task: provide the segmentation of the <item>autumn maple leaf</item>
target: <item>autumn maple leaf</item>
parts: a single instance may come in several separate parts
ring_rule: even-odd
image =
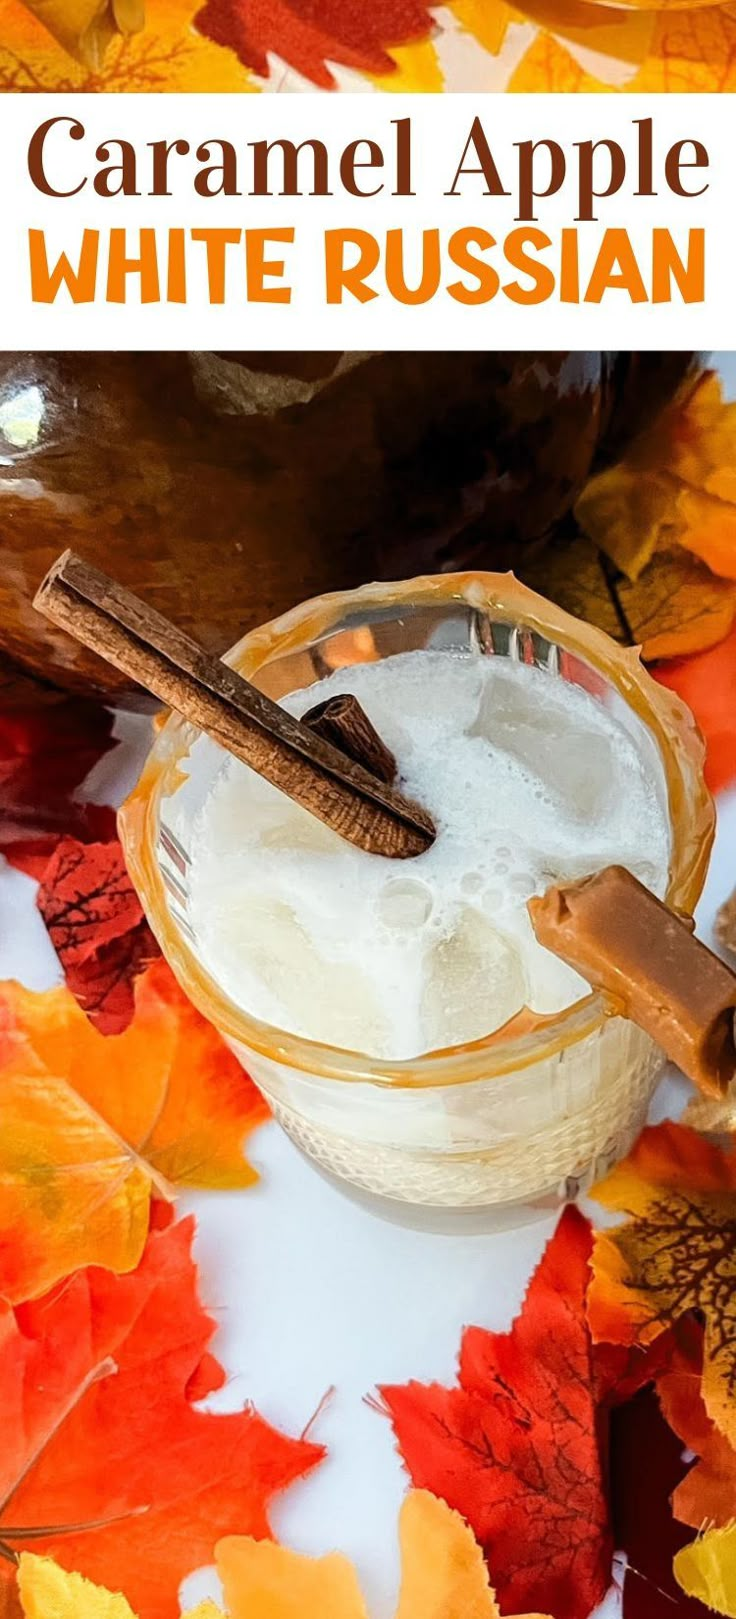
[[[241,1151],[245,1135],[268,1114],[266,1105],[234,1056],[184,996],[165,962],[158,960],[136,982],[134,1020],[122,1035],[104,1037],[93,1027],[64,987],[37,995],[16,985],[4,985],[0,999],[0,1294],[14,1302],[40,1293],[78,1266],[93,1263],[121,1271],[135,1267],[145,1243],[152,1186],[168,1195],[172,1185],[228,1189],[246,1186],[256,1178]]]
[[[256,87],[232,51],[212,44],[191,27],[197,0],[145,0],[145,29],[129,36],[115,36],[98,67],[74,58],[18,0],[0,0],[0,92],[151,92],[161,90],[188,92],[197,91],[248,92]]]
[[[736,579],[736,403],[724,401],[722,380],[711,371],[685,383],[672,403],[628,446],[621,460],[591,477],[576,502],[575,513],[580,526],[628,578],[636,580],[658,551],[680,545],[700,558],[716,574]]]
[[[104,1524],[99,1528],[36,1536],[33,1548],[119,1592],[148,1619],[179,1619],[178,1586],[186,1574],[211,1560],[217,1538],[237,1531],[267,1538],[270,1499],[317,1464],[324,1452],[305,1438],[292,1439],[274,1430],[251,1408],[225,1415],[197,1410],[191,1399],[221,1380],[221,1370],[207,1349],[215,1327],[199,1302],[190,1247],[195,1224],[190,1219],[151,1234],[138,1270],[122,1278],[97,1268],[81,1271],[36,1303],[0,1310],[0,1405],[4,1438],[0,1458],[0,1542],[20,1550],[35,1526]],[[3,1619],[19,1611],[13,1567],[7,1562],[1,1567]]]
[[[34,688],[32,681],[3,678],[0,669],[0,850],[14,865],[39,876],[61,836],[68,834],[84,841],[114,834],[114,814],[107,808],[78,801],[76,793],[95,763],[113,746],[112,717],[101,705]]]
[[[484,1549],[502,1609],[512,1612],[543,1608],[569,1619],[586,1619],[608,1588],[613,1546],[609,1527],[592,1351],[584,1310],[592,1239],[587,1221],[572,1207],[566,1210],[531,1282],[521,1312],[507,1335],[469,1328],[463,1336],[458,1388],[412,1384],[380,1390],[413,1483],[434,1491],[465,1516]]]
[[[709,1528],[703,1535],[677,1553],[674,1560],[674,1574],[678,1583],[688,1596],[697,1598],[710,1611],[736,1619],[736,1522],[731,1522],[727,1527]]]
[[[335,85],[330,62],[375,74],[387,73],[394,65],[389,48],[426,38],[433,24],[428,0],[208,0],[195,16],[195,24],[211,41],[230,47],[244,65],[267,77],[269,70],[269,55],[276,55],[324,89]]]
[[[682,5],[663,3],[619,8],[590,5],[570,5],[568,0],[522,0],[516,9],[538,29],[508,80],[507,89],[516,92],[625,92],[632,93],[729,91],[736,87],[736,20],[732,4]],[[597,73],[590,65],[593,57]]]
[[[160,952],[129,877],[119,842],[84,844],[72,838],[63,838],[48,863],[37,896],[37,903],[64,972],[67,985],[97,1029],[104,1034],[121,1034],[131,1021],[134,1010],[134,979]]]
[[[645,661],[684,656],[718,644],[728,635],[736,618],[736,583],[718,576],[681,545],[659,551],[635,579],[628,579],[600,547],[582,533],[557,534],[548,544],[521,557],[517,571],[524,582],[576,616],[596,625],[622,644],[641,647]]]
[[[668,1122],[644,1131],[629,1156],[591,1194],[606,1207],[628,1215],[625,1224],[596,1235],[588,1310],[593,1337],[609,1343],[645,1345],[689,1311],[699,1312],[705,1321],[703,1396],[709,1416],[732,1441],[736,1434],[736,1147],[724,1150],[683,1126]]]
[[[227,1615],[214,1603],[203,1603],[185,1619],[312,1619],[369,1619],[353,1565],[338,1552],[319,1558],[306,1557],[266,1541],[238,1535],[219,1541],[215,1549],[216,1564],[224,1587]],[[402,1568],[401,1589],[395,1619],[501,1619],[479,1547],[463,1519],[426,1491],[410,1491],[402,1506],[399,1526]],[[24,1553],[20,1560],[19,1583],[25,1619],[94,1619],[137,1619],[128,1604],[75,1575],[67,1574],[48,1559]],[[541,1615],[526,1615],[517,1619],[546,1619]]]

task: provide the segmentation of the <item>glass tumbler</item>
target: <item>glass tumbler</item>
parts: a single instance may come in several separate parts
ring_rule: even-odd
[[[121,834],[131,874],[161,948],[185,991],[238,1055],[293,1141],[321,1170],[383,1212],[419,1225],[509,1225],[578,1195],[627,1151],[644,1121],[651,1093],[665,1059],[650,1037],[591,993],[552,1018],[526,1013],[490,1037],[397,1063],[323,1045],[258,1021],[233,1002],[203,967],[187,902],[191,826],[223,758],[219,748],[190,724],[172,715],[159,732],[138,786],[120,813]],[[703,887],[714,830],[714,809],[702,777],[703,744],[687,708],[646,673],[637,656],[504,575],[465,572],[376,585],[314,599],[247,635],[230,650],[225,660],[275,699],[314,683],[337,668],[426,647],[534,663],[548,679],[581,685],[626,728],[670,818],[672,849],[667,902],[691,914]]]

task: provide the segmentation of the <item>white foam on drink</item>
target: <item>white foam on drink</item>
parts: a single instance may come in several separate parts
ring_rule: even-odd
[[[535,667],[470,654],[418,651],[342,670],[284,702],[295,715],[339,692],[354,692],[399,762],[400,788],[427,808],[438,827],[435,843],[425,854],[409,861],[390,861],[356,850],[239,762],[227,757],[196,819],[190,844],[190,914],[203,964],[235,1003],[261,1020],[300,1035],[377,1056],[399,1059],[480,1038],[501,1026],[525,1005],[542,1015],[559,1011],[588,992],[583,979],[535,941],[525,901],[556,881],[583,876],[613,862],[624,865],[662,897],[666,889],[670,844],[667,815],[650,768],[621,724],[586,691]]]

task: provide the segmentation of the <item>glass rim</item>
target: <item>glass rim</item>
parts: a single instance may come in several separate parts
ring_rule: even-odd
[[[223,657],[251,680],[277,655],[304,650],[343,616],[367,609],[459,603],[545,636],[604,676],[639,717],[655,743],[664,769],[672,842],[667,904],[690,916],[702,892],[715,830],[714,804],[703,777],[705,745],[691,712],[676,695],[657,683],[642,666],[638,648],[622,648],[602,631],[576,618],[516,580],[515,575],[472,571],[453,574],[427,575],[404,581],[375,583],[313,597],[243,636]],[[164,789],[175,790],[191,740],[191,724],[170,713],[155,739],[138,783],[118,813],[119,829],[129,870],[149,921],[166,958],[189,998],[223,1035],[256,1055],[312,1078],[368,1083],[403,1090],[467,1083],[500,1076],[551,1057],[602,1028],[612,1014],[596,990],[529,1029],[504,1036],[503,1028],[468,1044],[432,1051],[399,1061],[375,1057],[309,1039],[258,1020],[236,1004],[204,968],[171,914],[156,854],[159,803]]]

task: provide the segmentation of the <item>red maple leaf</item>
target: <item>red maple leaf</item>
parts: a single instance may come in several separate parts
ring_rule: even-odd
[[[566,1619],[586,1619],[610,1585],[613,1544],[609,1522],[592,1345],[586,1323],[585,1302],[592,1242],[589,1224],[576,1209],[566,1209],[531,1281],[521,1313],[507,1335],[470,1327],[462,1339],[458,1388],[411,1384],[380,1390],[414,1485],[432,1490],[465,1516],[484,1549],[501,1609],[513,1613],[534,1610],[564,1615]]]
[[[269,54],[277,55],[322,88],[332,88],[335,82],[328,63],[337,63],[365,73],[386,74],[395,66],[388,49],[426,38],[432,27],[430,0],[208,0],[195,18],[195,24],[210,40],[233,49],[244,65],[266,77],[269,72]]]
[[[112,715],[98,704],[42,691],[35,698],[25,688],[31,684],[20,682],[0,689],[0,850],[13,865],[38,877],[60,837],[67,833],[84,841],[114,835],[114,814],[107,807],[79,802],[74,795],[93,766],[112,747]]]
[[[3,1440],[0,1456],[0,1542],[22,1550],[24,1533],[36,1526],[104,1525],[33,1540],[31,1547],[123,1594],[146,1619],[179,1619],[178,1586],[187,1573],[212,1560],[216,1539],[232,1533],[269,1537],[268,1507],[271,1497],[310,1470],[324,1453],[305,1438],[293,1440],[268,1426],[251,1407],[231,1414],[206,1414],[191,1403],[222,1382],[222,1370],[207,1348],[215,1326],[199,1303],[190,1249],[194,1225],[191,1219],[152,1232],[138,1270],[122,1278],[96,1267],[80,1271],[42,1299],[0,1313],[0,1400]],[[6,1561],[0,1575],[0,1611],[5,1619],[19,1614],[12,1567]]]
[[[126,869],[121,846],[117,841],[86,844],[68,836],[61,840],[46,867],[36,900],[63,969],[68,987],[97,1029],[104,1034],[112,1035],[124,1032],[134,1015],[134,978],[160,953]]]

